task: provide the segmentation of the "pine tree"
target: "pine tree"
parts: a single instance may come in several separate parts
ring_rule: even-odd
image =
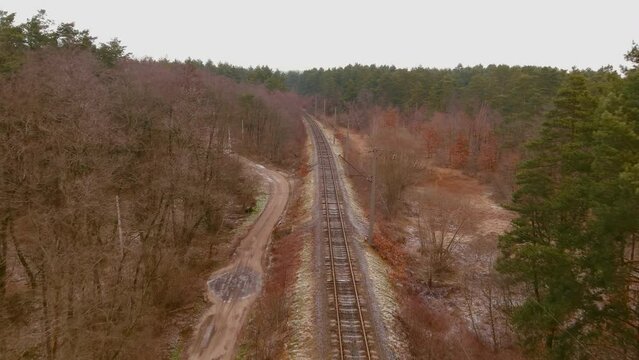
[[[14,71],[20,65],[22,58],[21,54],[24,49],[24,44],[25,39],[21,26],[14,25],[15,17],[15,13],[10,13],[0,10],[0,74]]]
[[[624,181],[621,174],[638,156],[630,148],[636,148],[636,135],[612,100],[599,102],[589,93],[587,79],[574,72],[567,79],[554,101],[555,108],[548,114],[539,139],[530,145],[530,160],[523,164],[518,174],[518,191],[514,194],[512,208],[520,215],[513,223],[513,229],[500,238],[501,257],[498,263],[498,269],[524,288],[525,301],[514,309],[512,320],[526,350],[554,358],[594,358],[637,355],[637,328],[635,300],[629,297],[630,270],[626,258],[628,243],[637,229],[636,203],[628,181]],[[616,349],[621,353],[612,353],[609,349]],[[606,106],[611,107],[613,112],[607,111]]]

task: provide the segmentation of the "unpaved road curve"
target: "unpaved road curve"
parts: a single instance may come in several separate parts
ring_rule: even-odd
[[[193,341],[189,350],[189,359],[197,360],[232,359],[235,351],[236,341],[251,306],[259,294],[264,270],[262,261],[264,257],[267,245],[273,229],[279,220],[286,207],[290,190],[288,181],[284,176],[277,172],[243,159],[250,166],[268,182],[268,200],[266,206],[247,234],[241,241],[229,265],[213,274],[209,282],[208,297],[212,304],[208,310],[204,313],[194,333]],[[210,290],[215,287],[216,291]]]

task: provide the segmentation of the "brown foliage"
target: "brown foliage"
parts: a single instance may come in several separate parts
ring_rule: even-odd
[[[464,167],[467,163],[469,155],[468,141],[462,134],[458,134],[455,141],[453,145],[449,151],[449,158],[450,166],[454,168],[460,168]]]
[[[491,133],[484,140],[479,152],[478,159],[478,163],[480,170],[485,170],[491,172],[495,170],[498,164],[498,160],[499,152],[497,141],[495,134]]]
[[[407,262],[406,255],[402,247],[398,242],[391,239],[383,234],[376,233],[372,245],[379,255],[388,263],[389,263],[394,270],[394,275],[399,279],[405,278],[406,260]]]
[[[487,104],[482,104],[474,115],[453,108],[448,112],[429,112],[422,108],[418,108],[413,111],[399,111],[395,109],[382,109],[365,102],[355,102],[347,106],[347,112],[340,115],[340,126],[346,126],[346,119],[350,119],[351,128],[368,129],[373,133],[378,132],[374,139],[383,145],[370,144],[383,149],[385,140],[401,139],[399,144],[412,150],[417,143],[419,149],[417,156],[423,159],[428,159],[428,163],[440,166],[456,168],[490,182],[504,199],[508,198],[513,190],[515,172],[512,159],[519,156],[521,149],[511,143],[503,143],[513,137],[512,129],[503,125],[501,116],[490,108]],[[403,132],[410,134],[410,140],[403,136]],[[535,133],[534,130],[524,136]],[[359,124],[356,128],[352,124]]]
[[[396,109],[393,108],[386,110],[382,115],[383,126],[389,128],[394,128],[398,127],[400,117],[399,113]]]
[[[425,125],[422,131],[422,136],[424,140],[427,158],[432,158],[436,152],[440,145],[441,141],[440,137],[438,133],[433,126],[429,125]]]
[[[416,359],[433,359],[442,360],[451,359],[491,359],[518,359],[522,358],[517,353],[506,350],[494,352],[479,341],[465,326],[460,324],[452,316],[428,307],[417,295],[406,295],[401,311],[400,318],[407,334],[410,345],[411,355]]]
[[[295,165],[299,132],[303,130],[295,109],[295,97],[237,84],[186,65],[141,61],[124,61],[111,70],[103,67],[89,52],[49,49],[29,53],[21,70],[0,82],[0,225],[1,262],[13,265],[0,275],[3,286],[10,277],[17,285],[0,292],[0,339],[17,338],[13,343],[0,342],[0,353],[12,358],[25,353],[41,358],[142,358],[157,358],[162,347],[155,344],[170,313],[194,301],[199,294],[198,274],[211,263],[208,250],[221,241],[233,223],[253,202],[256,189],[238,161],[230,155],[231,148],[249,154],[258,153],[276,163]],[[253,96],[250,104],[242,104],[241,95]],[[22,310],[7,313],[5,302]],[[244,139],[241,123],[248,110]],[[33,335],[15,337],[28,331]],[[24,314],[14,320],[11,314]]]

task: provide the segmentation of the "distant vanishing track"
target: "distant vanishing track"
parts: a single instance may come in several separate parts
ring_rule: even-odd
[[[361,276],[354,265],[354,260],[351,255],[342,208],[342,203],[335,162],[332,151],[325,136],[314,120],[308,119],[315,140],[320,174],[320,188],[322,200],[323,232],[324,241],[328,243],[328,251],[325,257],[325,264],[327,271],[326,285],[329,293],[329,309],[331,336],[331,356],[335,359],[379,359],[373,348],[374,344],[369,334],[372,333],[370,321],[366,320],[367,315],[363,298],[358,291],[359,280]]]

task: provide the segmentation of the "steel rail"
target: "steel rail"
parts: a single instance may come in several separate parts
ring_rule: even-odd
[[[335,259],[333,245],[333,239],[329,211],[329,199],[327,185],[327,167],[335,196],[338,218],[345,249],[351,283],[352,285],[360,326],[362,337],[364,342],[366,359],[371,359],[371,353],[364,321],[361,303],[356,281],[355,272],[351,255],[348,244],[348,239],[346,233],[343,213],[340,204],[340,198],[333,153],[324,134],[314,120],[308,120],[311,125],[318,149],[318,160],[322,174],[324,199],[329,246],[331,272],[336,315],[337,319],[337,329],[340,355],[340,359],[344,359],[345,354],[344,349],[344,341],[341,326],[340,308],[338,286],[335,267]],[[326,167],[322,167],[322,155],[328,163]]]

